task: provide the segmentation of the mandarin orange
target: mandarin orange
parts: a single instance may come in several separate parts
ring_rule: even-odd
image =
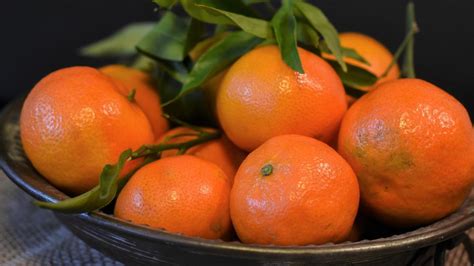
[[[248,155],[240,167],[236,175],[231,193],[230,205],[231,217],[236,231],[241,241],[245,243],[271,244],[278,245],[297,245],[318,244],[343,241],[348,237],[358,210],[359,198],[359,189],[356,176],[347,162],[334,150],[326,144],[322,142],[309,137],[297,135],[283,135],[272,138]]]
[[[243,150],[251,151],[272,137],[285,134],[299,134],[314,137],[323,141],[328,142],[336,137],[339,124],[347,108],[344,90],[341,80],[329,64],[318,56],[300,48],[298,50],[305,74],[301,74],[292,70],[281,58],[278,46],[270,45],[257,48],[246,54],[233,64],[225,76],[222,82],[217,95],[217,112],[219,121],[224,131],[231,141]]]
[[[158,94],[152,85],[151,77],[147,74],[137,69],[130,68],[122,65],[109,65],[101,68],[99,70],[114,80],[123,95],[128,96],[134,88],[135,90],[135,94],[134,98],[138,106],[143,110],[151,124],[156,138],[159,138],[168,128],[168,122],[162,115],[162,110],[160,104],[160,99]]]
[[[471,121],[465,108],[453,97],[431,83],[417,79],[401,79],[384,83],[358,100],[348,111],[342,123],[338,141],[339,152],[350,164],[355,171],[359,179],[362,207],[378,219],[389,225],[400,227],[410,227],[427,224],[444,217],[459,208],[471,190],[474,179],[474,141]]]
[[[140,107],[130,101],[120,93],[115,83],[108,77],[96,69],[88,67],[70,67],[53,72],[41,80],[28,95],[22,108],[20,120],[21,139],[26,154],[36,169],[51,183],[64,191],[76,194],[84,192],[98,184],[100,174],[105,164],[116,162],[120,153],[129,148],[136,149],[142,145],[153,143],[154,136],[150,123]],[[127,163],[124,172],[129,169],[137,162]]]
[[[211,239],[225,238],[230,234],[231,224],[229,212],[229,201],[230,185],[224,172],[214,164],[191,155],[182,155],[161,159],[145,166],[135,173],[118,196],[115,208],[115,215],[120,218],[135,223],[186,235]]]

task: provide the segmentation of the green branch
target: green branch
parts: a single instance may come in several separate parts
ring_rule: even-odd
[[[185,142],[177,143],[162,143],[155,145],[145,145],[133,152],[130,149],[125,151],[120,155],[117,163],[113,165],[106,165],[101,173],[99,185],[84,193],[75,197],[54,203],[46,202],[34,202],[40,207],[66,213],[78,213],[95,211],[104,207],[114,200],[119,192],[134,174],[145,165],[157,160],[161,157],[162,152],[168,150],[178,150],[178,154],[183,154],[193,147],[201,144],[221,137],[221,133],[217,131],[208,132],[194,126],[190,128],[196,131],[196,138]],[[141,164],[130,171],[120,179],[120,174],[126,163],[140,158],[145,158]]]
[[[380,78],[386,77],[395,64],[396,64],[403,52],[405,52],[405,59],[403,69],[404,76],[409,77],[415,77],[414,64],[414,39],[415,35],[420,31],[415,20],[414,5],[411,1],[407,7],[407,32],[405,37],[403,41],[397,50],[391,62]]]

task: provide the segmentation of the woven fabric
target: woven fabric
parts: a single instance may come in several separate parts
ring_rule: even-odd
[[[1,173],[0,176],[0,265],[122,265],[112,260],[86,245],[63,226],[59,222],[50,211],[43,210],[38,208],[32,204],[32,199],[25,193],[20,190]]]
[[[97,251],[89,247],[70,232],[58,221],[50,211],[43,210],[38,208],[32,204],[32,199],[25,193],[20,190],[0,172],[0,265],[122,265],[103,255]],[[447,254],[446,265],[453,266],[458,266],[469,265],[467,254],[461,245]],[[470,237],[474,236],[473,230]]]

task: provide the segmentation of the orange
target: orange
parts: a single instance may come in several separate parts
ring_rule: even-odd
[[[338,145],[340,154],[348,161],[358,176],[361,190],[361,202],[365,210],[386,224],[399,227],[410,227],[427,224],[446,216],[459,208],[469,193],[474,180],[474,141],[471,121],[465,108],[454,98],[433,84],[417,79],[401,79],[382,84],[378,88],[359,99],[348,111],[341,125]]]
[[[62,190],[76,194],[84,192],[98,184],[99,176],[105,164],[116,162],[120,153],[129,148],[136,149],[142,145],[153,143],[154,137],[149,121],[141,109],[120,93],[116,85],[111,79],[94,68],[86,67],[70,67],[53,72],[41,80],[31,91],[25,101],[21,113],[20,124],[22,144],[27,155],[36,169],[49,181]],[[126,171],[136,163],[129,163],[125,169]]]
[[[135,223],[186,235],[210,239],[222,238],[228,235],[231,229],[231,224],[229,212],[229,201],[230,185],[224,172],[214,164],[191,155],[183,155],[161,159],[143,167],[131,178],[119,195],[115,207],[115,215],[120,218]]]
[[[246,158],[237,172],[231,194],[230,207],[232,220],[236,231],[241,241],[245,243],[271,244],[278,245],[296,245],[319,244],[330,242],[339,242],[347,238],[351,229],[358,210],[359,196],[359,189],[356,176],[347,162],[331,148],[324,143],[306,136],[294,135],[283,135],[272,138],[255,150]]]
[[[250,152],[272,137],[285,134],[298,134],[314,137],[325,142],[329,142],[336,137],[339,124],[347,107],[344,90],[341,80],[331,66],[318,56],[300,48],[298,50],[305,74],[301,74],[289,68],[281,58],[278,46],[271,45],[256,48],[245,55],[233,64],[222,82],[217,95],[217,110],[219,122],[229,139],[242,149]]]
[[[344,61],[348,63],[362,68],[372,73],[380,78],[382,76],[393,59],[393,54],[380,42],[370,36],[354,32],[339,33],[339,38],[342,46],[348,48],[352,48],[367,61],[369,65],[360,62],[350,58],[345,58]],[[387,81],[398,79],[400,75],[399,65],[395,64],[388,73],[386,77],[379,79],[376,84],[367,88],[362,88],[365,90],[373,90],[377,85]]]
[[[225,135],[219,139],[210,141],[191,148],[187,152],[186,154],[192,155],[213,163],[220,167],[227,175],[231,184],[233,183],[233,179],[238,168],[244,159],[246,154],[229,141]],[[175,143],[179,143],[189,141],[196,138],[195,136],[183,136],[171,139],[166,141],[168,137],[178,134],[191,134],[196,132],[194,130],[184,127],[179,127],[169,131],[161,138],[160,142]],[[177,150],[169,150],[162,153],[162,157],[169,157],[177,154]],[[211,131],[214,129],[205,129]]]
[[[120,91],[123,95],[128,96],[134,88],[136,92],[134,98],[138,106],[143,110],[151,124],[156,138],[162,135],[168,128],[168,121],[162,116],[162,112],[160,104],[160,98],[155,89],[152,85],[152,81],[149,75],[139,70],[120,65],[109,65],[101,68],[100,71],[112,78],[120,89]]]

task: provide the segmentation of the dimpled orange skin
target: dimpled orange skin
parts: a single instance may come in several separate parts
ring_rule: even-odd
[[[347,108],[344,89],[340,79],[330,65],[319,57],[303,49],[297,48],[306,74],[299,74],[288,67],[282,60],[277,46],[271,45],[257,48],[251,51],[242,57],[230,68],[220,86],[217,97],[217,111],[220,124],[231,141],[243,150],[252,151],[264,142],[272,137],[285,134],[297,134],[309,136],[328,142],[335,138],[341,120]]]
[[[357,51],[357,53],[363,57],[370,65],[365,64],[350,58],[345,58],[344,61],[348,63],[365,69],[380,78],[393,60],[393,55],[383,44],[371,37],[360,33],[352,32],[338,34],[342,47],[351,48]],[[398,79],[400,75],[399,65],[395,64],[388,73],[386,77],[379,79],[376,84],[362,89],[366,90],[371,90],[381,83],[392,80]]]
[[[240,167],[236,175],[231,193],[230,207],[233,224],[240,240],[245,243],[285,245],[296,245],[319,244],[330,242],[339,242],[347,238],[351,229],[358,210],[359,194],[357,179],[353,171],[344,159],[325,143],[308,137],[296,135],[283,135],[272,138],[248,155]],[[273,168],[270,175],[264,176],[261,169],[270,164]]]
[[[154,137],[150,124],[141,109],[119,93],[113,81],[96,69],[88,67],[70,67],[53,72],[41,80],[31,91],[25,101],[22,109],[20,121],[21,138],[24,149],[28,157],[36,169],[51,183],[62,190],[74,194],[78,194],[86,191],[98,184],[99,176],[105,164],[116,162],[120,153],[129,148],[135,149],[144,144],[153,143]],[[124,171],[129,170],[136,162],[126,164]]]
[[[469,193],[474,180],[474,140],[472,136],[472,124],[465,108],[454,98],[431,83],[417,79],[402,79],[381,84],[378,88],[359,99],[348,111],[341,126],[338,145],[340,154],[348,161],[358,176],[361,190],[361,202],[363,207],[378,219],[391,226],[404,227],[411,227],[431,223],[449,214],[459,208]]]
[[[151,124],[156,138],[160,137],[168,128],[168,122],[162,115],[162,111],[159,96],[151,83],[152,82],[150,76],[139,70],[120,65],[110,65],[100,68],[100,71],[113,79],[118,85],[122,94],[128,96],[133,89],[136,89],[135,100],[136,102],[147,116]]]
[[[147,225],[151,227],[185,235],[210,239],[216,239],[226,237],[231,229],[231,222],[229,212],[229,201],[230,185],[224,172],[214,164],[191,155],[182,155],[162,159],[145,166],[136,173],[129,181],[119,195],[115,207],[115,216],[132,222],[136,224]]]
[[[233,179],[241,163],[246,156],[246,153],[241,150],[228,140],[228,139],[225,135],[218,139],[210,141],[193,147],[186,152],[186,154],[195,156],[210,162],[214,163],[224,171],[228,177],[231,184],[233,183]],[[164,134],[159,142],[162,143],[169,137],[173,135],[182,134],[195,133],[195,131],[191,129],[183,127],[179,127],[171,130]],[[183,137],[173,138],[165,143],[177,143],[189,141],[197,137],[192,136],[181,136]],[[162,153],[162,158],[173,156],[177,154],[177,150],[167,150]],[[205,129],[209,131],[214,129]]]

